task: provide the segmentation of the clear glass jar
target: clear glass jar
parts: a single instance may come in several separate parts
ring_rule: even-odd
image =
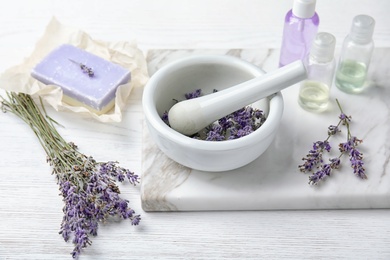
[[[326,32],[319,32],[314,40],[313,45],[309,54],[304,61],[307,71],[307,79],[302,82],[300,86],[298,102],[303,109],[311,111],[321,112],[327,109],[329,101],[330,91],[333,81],[336,64],[334,57],[334,53],[336,41],[335,37],[331,34]]]
[[[340,56],[338,67],[336,72],[335,85],[341,90],[348,93],[358,93],[362,92],[366,84],[366,79],[369,65],[374,47],[374,43],[372,37],[375,24],[375,20],[371,17],[367,15],[359,15],[354,17],[352,24],[351,32],[347,36],[344,41]]]

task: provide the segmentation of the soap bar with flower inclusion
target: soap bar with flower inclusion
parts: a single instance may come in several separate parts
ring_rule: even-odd
[[[31,73],[31,76],[45,84],[50,84],[59,86],[63,91],[63,101],[74,106],[83,106],[97,114],[103,114],[109,111],[114,105],[116,91],[119,86],[130,81],[130,71],[117,64],[113,63],[79,48],[68,44],[63,44],[52,51],[40,62],[34,67]]]

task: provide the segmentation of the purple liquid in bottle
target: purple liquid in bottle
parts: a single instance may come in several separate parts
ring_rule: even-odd
[[[314,15],[309,18],[302,18],[295,15],[294,16],[293,9],[286,14],[283,35],[280,57],[279,63],[279,67],[284,66],[294,61],[299,60],[303,60],[305,56],[309,53],[312,43],[317,33],[319,24],[319,16],[314,11]]]

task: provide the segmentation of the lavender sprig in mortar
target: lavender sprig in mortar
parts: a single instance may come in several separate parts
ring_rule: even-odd
[[[328,137],[323,141],[318,141],[313,144],[313,147],[303,159],[304,163],[298,166],[301,172],[310,172],[314,169],[318,169],[309,177],[309,184],[317,185],[322,180],[326,177],[331,175],[333,170],[339,169],[341,162],[341,157],[344,155],[348,155],[351,166],[355,175],[362,179],[367,179],[367,174],[366,176],[363,160],[363,154],[356,148],[363,141],[352,135],[350,129],[351,116],[347,116],[343,111],[339,101],[336,99],[337,104],[340,110],[339,121],[337,125],[332,125],[328,127]],[[328,163],[324,163],[323,158],[324,151],[329,152],[332,148],[329,142],[330,137],[340,132],[342,126],[345,126],[347,130],[347,141],[339,144],[339,149],[340,153],[338,157],[330,158]]]
[[[138,176],[132,172],[119,166],[117,162],[96,162],[93,157],[82,154],[74,143],[65,141],[58,132],[54,126],[56,122],[47,115],[42,103],[43,113],[29,95],[7,92],[8,99],[1,97],[1,107],[3,112],[11,112],[20,118],[30,126],[47,154],[47,161],[52,167],[52,173],[56,178],[64,203],[63,211],[64,215],[59,232],[65,241],[73,240],[74,248],[71,254],[73,258],[77,258],[83,249],[92,243],[90,236],[96,236],[99,224],[105,222],[112,216],[130,220],[132,225],[138,225],[141,218],[129,206],[129,202],[119,196],[120,191],[115,181],[122,182],[126,180],[135,186],[139,181]]]

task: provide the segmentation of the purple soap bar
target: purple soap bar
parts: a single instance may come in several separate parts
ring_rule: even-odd
[[[69,44],[65,44],[60,46],[51,52],[38,64],[33,69],[31,73],[32,77],[46,84],[51,84],[56,85],[62,88],[64,96],[64,101],[72,105],[83,105],[92,111],[101,114],[106,112],[112,108],[114,104],[116,90],[118,86],[127,83],[130,79],[130,71],[118,65]]]

